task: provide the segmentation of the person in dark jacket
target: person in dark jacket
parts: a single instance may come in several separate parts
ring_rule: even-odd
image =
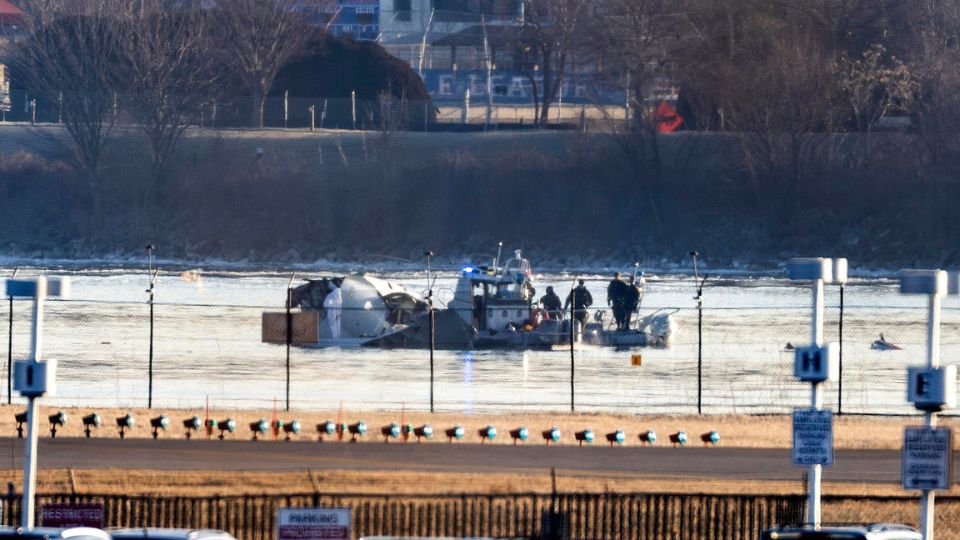
[[[574,311],[573,316],[580,323],[582,329],[584,326],[587,313],[587,309],[591,306],[593,301],[590,293],[585,286],[584,280],[580,278],[578,286],[572,289],[564,304],[564,310],[569,309],[572,303]]]
[[[540,304],[547,313],[550,319],[557,320],[561,320],[563,317],[563,306],[560,298],[554,291],[553,286],[548,286],[545,295],[541,297]]]
[[[621,275],[618,271],[614,276],[614,279],[610,281],[607,291],[607,302],[613,313],[618,331],[625,329],[625,300],[628,293],[628,285],[621,279]]]
[[[624,330],[629,330],[632,316],[635,314],[638,308],[641,295],[641,289],[637,283],[636,277],[631,277],[630,282],[626,287],[623,306],[624,308]]]

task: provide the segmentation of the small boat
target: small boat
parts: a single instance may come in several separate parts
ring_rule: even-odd
[[[433,339],[434,347],[441,349],[488,348],[533,349],[550,349],[566,346],[569,350],[571,339],[570,318],[553,319],[537,306],[531,266],[518,249],[514,257],[500,266],[496,259],[488,266],[463,268],[455,289],[453,298],[445,308],[433,310]],[[669,346],[677,327],[671,313],[655,312],[639,320],[636,328],[621,331],[609,330],[603,323],[603,311],[598,311],[592,321],[580,328],[579,322],[574,322],[573,343],[606,347],[629,348],[647,346]],[[415,315],[407,326],[369,341],[364,345],[401,348],[430,347],[430,312]]]
[[[898,350],[903,350],[900,346],[894,344],[886,340],[885,339],[883,334],[881,333],[878,340],[873,341],[870,348],[873,350],[883,351]]]

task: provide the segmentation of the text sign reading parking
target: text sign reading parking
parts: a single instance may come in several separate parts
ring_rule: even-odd
[[[277,540],[328,540],[335,539],[350,540],[350,510],[342,508],[282,508],[278,510],[277,523]]]
[[[834,460],[832,428],[833,415],[831,410],[803,409],[794,410],[793,419],[793,445],[792,452],[793,464],[799,466],[821,465],[831,466]]]
[[[952,448],[952,430],[948,428],[906,427],[902,452],[902,482],[904,489],[949,490],[952,483],[953,455]]]
[[[45,527],[67,528],[72,527],[87,527],[102,528],[104,524],[104,508],[102,504],[75,504],[57,503],[41,505],[40,520],[41,525]]]

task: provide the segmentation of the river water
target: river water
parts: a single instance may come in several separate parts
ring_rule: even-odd
[[[709,279],[704,290],[702,361],[698,363],[697,313],[693,280],[689,275],[650,274],[641,312],[674,310],[680,330],[670,348],[626,351],[597,348],[569,351],[440,351],[435,354],[433,396],[437,411],[569,411],[572,399],[577,411],[614,411],[626,413],[695,413],[699,402],[706,413],[783,412],[809,403],[809,387],[792,380],[793,355],[786,343],[802,345],[810,340],[811,288],[774,277],[727,276]],[[153,381],[153,404],[157,407],[196,408],[208,402],[217,408],[266,408],[285,405],[287,394],[286,347],[261,343],[261,312],[282,310],[290,274],[266,271],[200,272],[198,280],[177,270],[162,270],[156,282]],[[58,394],[48,402],[67,406],[146,406],[149,389],[149,314],[146,271],[140,268],[81,269],[75,266],[46,271],[72,277],[72,298],[48,302],[43,355],[59,360]],[[906,368],[925,362],[926,298],[899,295],[895,281],[869,278],[852,280],[844,289],[842,405],[839,384],[825,384],[825,406],[853,413],[912,413],[905,399]],[[290,358],[290,405],[295,410],[430,408],[430,362],[428,350],[332,349],[293,349]],[[941,361],[956,362],[960,345],[960,302],[951,296],[944,301]],[[14,302],[12,351],[17,359],[29,354],[30,304],[26,299]],[[839,339],[840,288],[828,285],[825,338],[831,342]],[[394,272],[377,274],[419,292],[427,287],[423,272]],[[536,275],[538,292],[553,284],[563,297],[574,276],[551,273]],[[451,298],[457,272],[441,271],[436,287],[441,301]],[[585,275],[597,305],[604,304],[607,276]],[[870,347],[880,333],[903,350],[881,352]],[[0,316],[0,354],[6,363],[7,309]],[[20,277],[41,274],[43,267],[20,268]],[[310,277],[342,275],[342,271],[307,271]],[[642,354],[642,366],[632,366],[631,355]],[[0,394],[7,399],[5,382]],[[8,277],[13,269],[0,269]]]

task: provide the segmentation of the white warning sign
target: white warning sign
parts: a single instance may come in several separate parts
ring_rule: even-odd
[[[793,418],[793,443],[792,452],[793,464],[799,466],[821,465],[826,466],[831,466],[834,460],[832,426],[833,415],[830,409],[799,409],[794,411]]]
[[[914,427],[906,427],[904,435],[904,442],[902,450],[902,482],[904,489],[912,490],[916,489],[927,490],[949,490],[952,484],[953,455],[952,448],[952,430],[948,428]]]

